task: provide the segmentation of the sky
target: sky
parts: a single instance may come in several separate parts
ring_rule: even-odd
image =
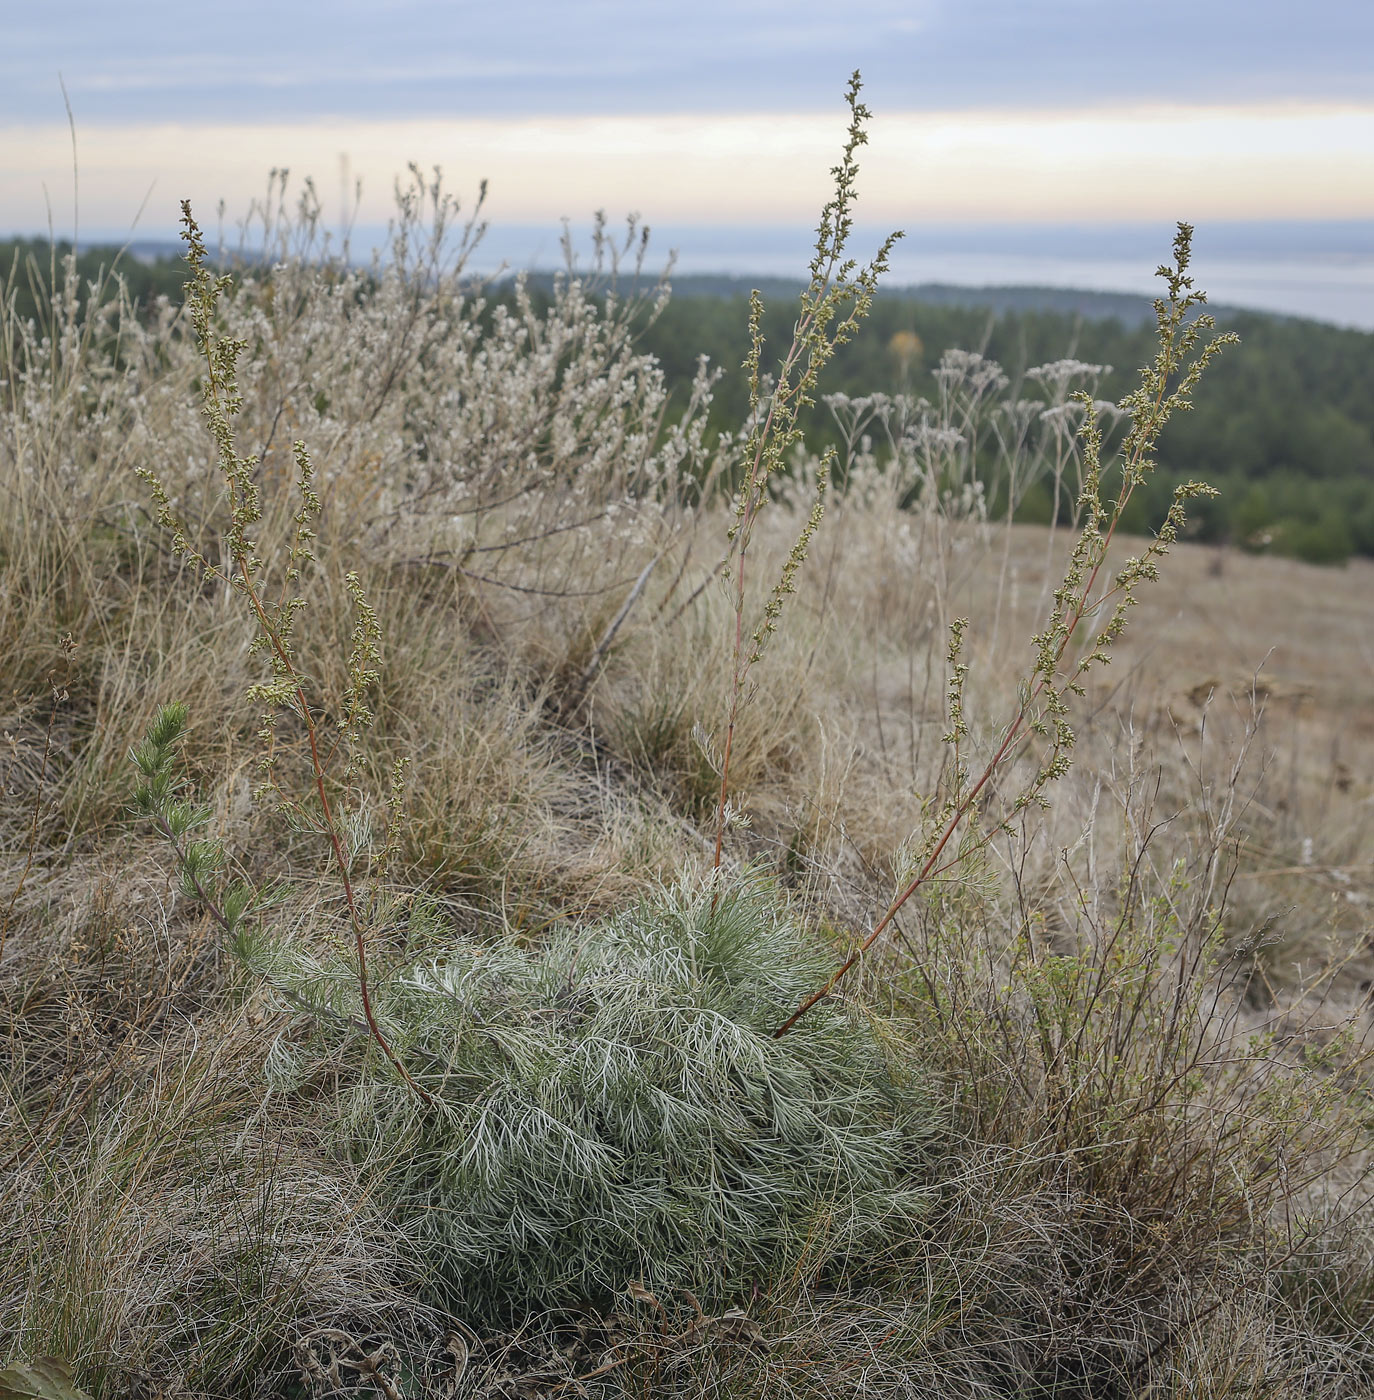
[[[449,186],[469,199],[487,177],[492,254],[518,262],[551,257],[560,220],[636,211],[679,248],[684,268],[776,272],[815,220],[844,131],[843,89],[850,70],[862,69],[872,120],[860,178],[862,231],[909,230],[894,272],[906,280],[1059,280],[1136,289],[1166,252],[1173,221],[1190,219],[1222,280],[1276,306],[1374,325],[1374,4],[1354,0],[844,0],[673,0],[446,0],[243,3],[227,8],[75,1],[4,18],[0,59],[0,232],[80,231],[83,238],[172,235],[180,198],[190,197],[208,223],[223,200],[230,220],[242,215],[274,166],[314,176],[331,213],[360,178],[359,233],[385,226],[394,176],[410,161],[443,166]],[[1157,240],[1159,250],[1134,269],[1140,243]],[[75,123],[77,180],[62,86]]]

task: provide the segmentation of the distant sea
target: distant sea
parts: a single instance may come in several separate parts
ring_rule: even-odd
[[[1160,287],[1154,270],[1171,256],[1172,224],[1086,226],[948,226],[914,229],[897,246],[886,282],[890,286],[934,283],[972,288],[1043,287],[1155,295]],[[1219,223],[1195,229],[1193,275],[1213,303],[1306,317],[1374,332],[1374,221],[1322,222]],[[811,247],[805,232],[792,228],[731,228],[681,226],[652,229],[648,266],[658,268],[667,249],[676,249],[678,273],[797,278],[804,273]],[[557,230],[493,227],[482,248],[482,263],[548,269],[559,263]],[[885,230],[860,227],[852,243],[857,256],[869,254]],[[574,243],[587,248],[587,229],[574,225]]]
[[[1153,296],[1158,290],[1155,268],[1169,258],[1174,226],[1169,224],[1029,225],[918,225],[913,218],[911,231],[897,246],[886,283],[890,287],[925,284],[975,289],[1040,287]],[[1299,316],[1374,332],[1374,221],[1291,221],[1200,224],[1195,231],[1193,273],[1214,304]],[[676,272],[696,276],[799,278],[812,252],[807,230],[795,227],[653,226],[645,270],[660,271],[669,250],[676,250]],[[474,270],[519,269],[550,270],[562,265],[558,227],[497,225],[490,228],[473,261]],[[356,258],[385,241],[382,228],[354,229],[351,247]],[[885,230],[860,225],[852,242],[856,257],[870,254]],[[585,221],[571,225],[574,245],[584,263],[590,250],[590,224]],[[174,249],[169,240],[139,240],[134,250],[145,257]],[[612,223],[607,231],[622,234],[625,225]]]

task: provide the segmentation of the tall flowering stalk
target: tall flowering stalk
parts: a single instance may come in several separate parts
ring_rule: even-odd
[[[756,523],[769,498],[769,481],[785,470],[788,452],[801,440],[800,414],[812,404],[820,373],[839,347],[852,339],[871,307],[877,284],[900,232],[889,235],[871,262],[863,267],[842,257],[852,230],[858,166],[855,153],[868,140],[864,125],[871,113],[859,100],[861,77],[855,70],[845,93],[851,117],[840,164],[832,168],[834,194],[824,207],[790,345],[773,379],[764,375],[763,301],[757,289],[750,294],[749,349],[743,366],[749,377],[750,429],[742,455],[743,477],[735,497],[726,568],[734,610],[729,700],[720,771],[713,868],[721,867],[725,832],[730,821],[729,776],[737,721],[747,698],[749,673],[767,649],[820,523],[835,453],[829,449],[818,466],[815,501],[753,628],[746,619],[749,552]]]
[[[368,970],[365,921],[328,776],[329,765],[342,745],[351,755],[342,775],[344,789],[357,774],[356,740],[374,718],[366,697],[379,678],[380,626],[355,573],[344,580],[357,616],[335,743],[327,747],[296,656],[294,624],[306,601],[295,590],[306,564],[313,562],[314,525],[322,506],[314,488],[314,468],[303,441],[292,444],[299,498],[280,596],[272,600],[264,590],[264,568],[252,533],[263,517],[254,456],[239,455],[232,422],[242,403],[236,369],[247,342],[215,332],[216,307],[231,281],[208,272],[206,245],[186,200],[182,203],[182,225],[192,277],[187,285],[187,307],[195,339],[205,362],[201,410],[213,440],[231,514],[224,541],[227,561],[214,565],[190,541],[185,527],[175,514],[167,488],[149,468],[138,469],[153,494],[160,523],[170,532],[174,550],[201,574],[212,577],[245,598],[256,627],[253,649],[266,655],[271,675],[250,689],[250,697],[262,705],[259,735],[264,744],[259,794],[274,794],[295,824],[323,835],[341,884],[354,950],[361,1007],[369,1034],[407,1084],[426,1098],[390,1045],[374,1014]],[[235,935],[250,902],[241,887],[218,899],[211,878],[223,865],[223,854],[214,843],[186,841],[188,831],[204,820],[204,812],[174,798],[170,762],[185,723],[184,710],[164,710],[134,759],[144,778],[137,800],[174,847],[186,892],[204,901],[226,933]],[[287,795],[277,783],[275,767],[277,724],[281,713],[294,715],[303,727],[309,755],[313,804]],[[398,766],[389,807],[394,818],[400,808],[395,790],[403,773]]]
[[[1110,581],[1103,578],[1107,555],[1132,495],[1155,467],[1154,453],[1162,430],[1173,414],[1191,409],[1193,391],[1209,362],[1227,345],[1238,341],[1234,333],[1216,334],[1212,316],[1191,314],[1207,300],[1188,274],[1193,226],[1180,222],[1173,247],[1174,263],[1157,269],[1167,286],[1167,297],[1155,301],[1158,347],[1154,361],[1142,369],[1139,385],[1119,406],[1131,423],[1121,447],[1121,481],[1114,499],[1103,501],[1103,438],[1098,410],[1087,393],[1076,396],[1082,404],[1083,484],[1079,502],[1081,528],[1044,630],[1033,639],[1036,660],[1019,685],[1019,702],[985,767],[974,778],[962,757],[962,742],[968,735],[963,702],[969,667],[961,660],[968,618],[956,619],[950,628],[947,742],[954,753],[951,788],[886,912],[822,987],[803,1001],[773,1035],[780,1038],[825,997],[889,929],[898,913],[917,891],[981,850],[1030,804],[1047,805],[1046,787],[1069,771],[1075,735],[1069,721],[1071,697],[1084,695],[1084,678],[1093,667],[1108,665],[1141,583],[1158,580],[1158,561],[1176,540],[1191,499],[1216,494],[1213,488],[1192,480],[1177,488],[1162,526],[1141,555],[1128,558]],[[980,821],[982,800],[996,775],[1038,741],[1043,741],[1040,763],[998,820],[989,825]],[[1092,625],[1103,619],[1079,660],[1065,660],[1084,623]]]

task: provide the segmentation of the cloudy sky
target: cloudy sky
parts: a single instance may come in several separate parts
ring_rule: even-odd
[[[384,224],[393,176],[409,160],[441,165],[460,192],[491,178],[490,216],[501,227],[556,230],[558,218],[637,210],[691,251],[696,229],[702,258],[739,262],[749,241],[720,242],[720,229],[780,229],[814,220],[843,130],[840,95],[849,71],[861,67],[874,120],[861,185],[867,220],[945,233],[946,255],[969,249],[971,232],[1002,229],[1001,256],[1018,254],[1017,229],[1156,229],[1183,217],[1243,239],[1246,226],[1270,225],[1266,256],[1310,257],[1314,238],[1328,259],[1374,256],[1374,6],[1362,0],[849,0],[843,5],[805,0],[557,0],[243,3],[214,9],[154,0],[122,6],[79,0],[6,18],[0,54],[0,231],[69,230],[73,217],[72,156],[59,74],[76,118],[81,228],[89,235],[171,233],[180,197],[241,214],[274,165],[316,176],[330,209],[339,206],[342,170],[363,181],[362,226]]]

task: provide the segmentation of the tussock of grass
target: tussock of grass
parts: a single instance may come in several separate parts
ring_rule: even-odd
[[[259,1089],[266,1039],[245,1025],[210,1026],[208,1050],[167,1037],[151,1065],[135,1052],[124,1055],[118,1070],[55,1108],[67,1120],[60,1158],[23,1153],[25,1170],[7,1172],[1,1304],[9,1349],[28,1356],[54,1355],[67,1359],[94,1393],[123,1393],[139,1377],[192,1394],[275,1393],[288,1380],[291,1348],[302,1327],[385,1318],[398,1331],[411,1327],[419,1315],[394,1284],[394,1233],[361,1196],[358,1179],[341,1161],[325,1159],[299,1132],[264,1106]]]

